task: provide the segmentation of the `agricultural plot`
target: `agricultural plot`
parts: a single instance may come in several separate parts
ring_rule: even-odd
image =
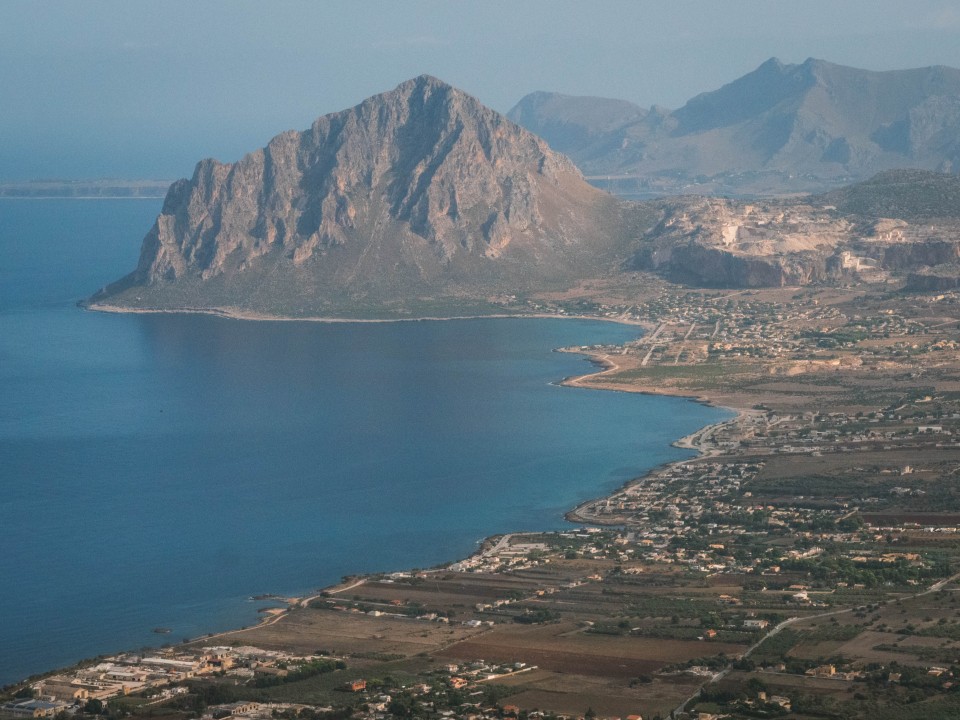
[[[710,642],[691,640],[666,640],[602,635],[583,632],[574,624],[561,622],[542,626],[496,628],[482,635],[451,645],[436,653],[440,657],[466,661],[479,658],[497,662],[521,662],[554,672],[629,679],[654,672],[668,664],[688,661],[702,656],[724,654],[735,655],[744,649],[740,644]]]
[[[271,649],[280,649],[295,653],[311,654],[321,650],[332,655],[383,657],[409,657],[425,652],[430,652],[477,634],[477,629],[460,626],[455,627],[405,618],[377,617],[350,612],[321,610],[311,608],[292,611],[279,622],[251,629],[238,636],[237,643]]]

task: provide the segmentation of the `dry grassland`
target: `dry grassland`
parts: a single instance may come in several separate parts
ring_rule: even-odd
[[[544,626],[512,627],[498,627],[480,636],[452,645],[437,653],[441,657],[462,660],[482,659],[497,662],[524,662],[549,671],[615,678],[631,678],[653,672],[667,664],[720,653],[735,655],[743,651],[743,646],[734,644],[696,641],[651,639],[593,634],[578,632],[575,624],[563,622]]]
[[[257,627],[230,637],[232,644],[252,645],[268,649],[278,649],[298,653],[309,654],[321,649],[336,655],[375,653],[382,655],[400,655],[407,657],[423,652],[431,652],[478,634],[480,630],[400,618],[374,617],[360,614],[312,609],[296,609],[274,624]]]

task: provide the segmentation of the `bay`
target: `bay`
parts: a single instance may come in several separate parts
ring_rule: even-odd
[[[482,537],[499,532],[568,528],[562,514],[580,501],[611,490],[653,466],[689,455],[669,443],[728,414],[688,400],[558,387],[556,380],[590,370],[583,356],[552,352],[556,347],[627,341],[637,329],[593,320],[502,319],[362,324],[242,321],[201,315],[111,315],[80,311],[74,303],[135,266],[140,239],[161,207],[159,200],[3,200],[0,208],[0,685],[86,657],[255,623],[257,593],[300,594],[336,581],[345,574],[429,566],[467,556]],[[167,639],[151,633],[153,627],[172,628]]]

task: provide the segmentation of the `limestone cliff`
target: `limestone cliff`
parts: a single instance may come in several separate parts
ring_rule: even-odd
[[[660,223],[646,233],[631,263],[632,267],[656,271],[681,281],[703,286],[752,287],[802,285],[827,279],[831,265],[828,261],[838,249],[850,242],[852,223],[818,207],[791,201],[770,201],[747,203],[720,199],[685,198],[659,202],[663,213]]]
[[[191,179],[178,180],[168,191],[161,214],[144,240],[136,271],[93,297],[93,304],[153,308],[229,306],[278,314],[317,314],[358,304],[404,306],[409,298],[482,297],[492,292],[561,285],[589,270],[616,266],[616,228],[604,219],[617,211],[615,201],[586,183],[569,159],[550,150],[544,142],[465,93],[431,77],[423,75],[345,111],[321,117],[307,131],[281,133],[262,148],[229,165],[210,159],[199,162]]]

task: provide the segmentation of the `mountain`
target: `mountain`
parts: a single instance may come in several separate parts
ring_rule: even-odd
[[[622,127],[641,122],[648,115],[648,111],[628,101],[595,97],[572,96],[545,92],[534,92],[524,97],[507,115],[510,119],[539,136],[547,139],[553,149],[571,156],[576,161],[586,154],[603,152],[595,145],[608,143],[611,137]]]
[[[610,271],[621,260],[618,201],[589,185],[569,159],[552,151],[543,141],[465,93],[429,76],[420,76],[348,110],[321,117],[306,132],[286,131],[232,165],[209,159],[199,162],[192,177],[172,184],[156,222],[144,239],[138,265],[132,273],[91,298],[92,307],[123,309],[221,308],[274,315],[387,314],[460,312],[471,303],[484,303],[496,294],[565,287],[584,274]]]
[[[824,190],[867,178],[882,170],[905,167],[944,171],[960,171],[960,70],[941,66],[915,69],[875,72],[809,59],[801,64],[785,64],[773,57],[750,73],[714,91],[698,95],[673,112],[660,111],[629,118],[613,100],[597,106],[590,126],[595,130],[579,139],[562,131],[578,98],[566,98],[563,103],[537,103],[537,94],[524,98],[507,114],[551,142],[558,142],[588,176],[617,175],[619,180],[597,180],[598,184],[626,194],[662,194],[679,191],[761,194]]]

